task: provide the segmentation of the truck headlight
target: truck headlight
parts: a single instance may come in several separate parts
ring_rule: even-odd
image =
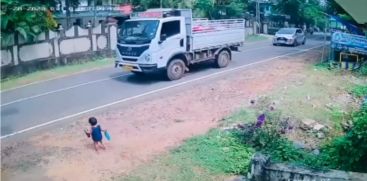
[[[146,62],[150,62],[151,60],[151,55],[149,53],[144,55],[144,59]]]

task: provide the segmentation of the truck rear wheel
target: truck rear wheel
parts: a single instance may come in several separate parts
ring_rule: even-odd
[[[230,53],[226,50],[222,50],[217,57],[215,62],[217,67],[220,68],[222,68],[228,66],[229,63],[231,58]]]
[[[185,72],[185,64],[183,60],[179,59],[175,59],[171,61],[170,62],[167,68],[167,76],[169,80],[177,80],[183,77],[183,76]]]

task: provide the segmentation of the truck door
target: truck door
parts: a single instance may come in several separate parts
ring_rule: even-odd
[[[159,48],[160,56],[162,62],[161,66],[163,63],[165,67],[169,60],[173,55],[177,53],[181,53],[185,52],[186,48],[185,29],[185,25],[183,20],[171,20],[162,23],[160,34]]]

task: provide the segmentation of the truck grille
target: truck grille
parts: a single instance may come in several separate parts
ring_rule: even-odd
[[[117,45],[117,47],[119,51],[122,56],[128,56],[139,57],[143,52],[149,48],[149,45],[147,45],[139,47],[129,47],[125,46]]]

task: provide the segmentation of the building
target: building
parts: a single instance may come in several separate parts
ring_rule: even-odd
[[[114,23],[120,23],[127,19],[132,11],[132,6],[128,4],[124,4],[116,3],[112,0],[105,1],[99,0],[79,0],[79,4],[77,6],[73,6],[73,0],[61,0],[59,4],[56,5],[54,13],[56,19],[63,28],[68,28],[74,25],[78,25],[82,27],[87,27],[96,25],[101,22]]]

